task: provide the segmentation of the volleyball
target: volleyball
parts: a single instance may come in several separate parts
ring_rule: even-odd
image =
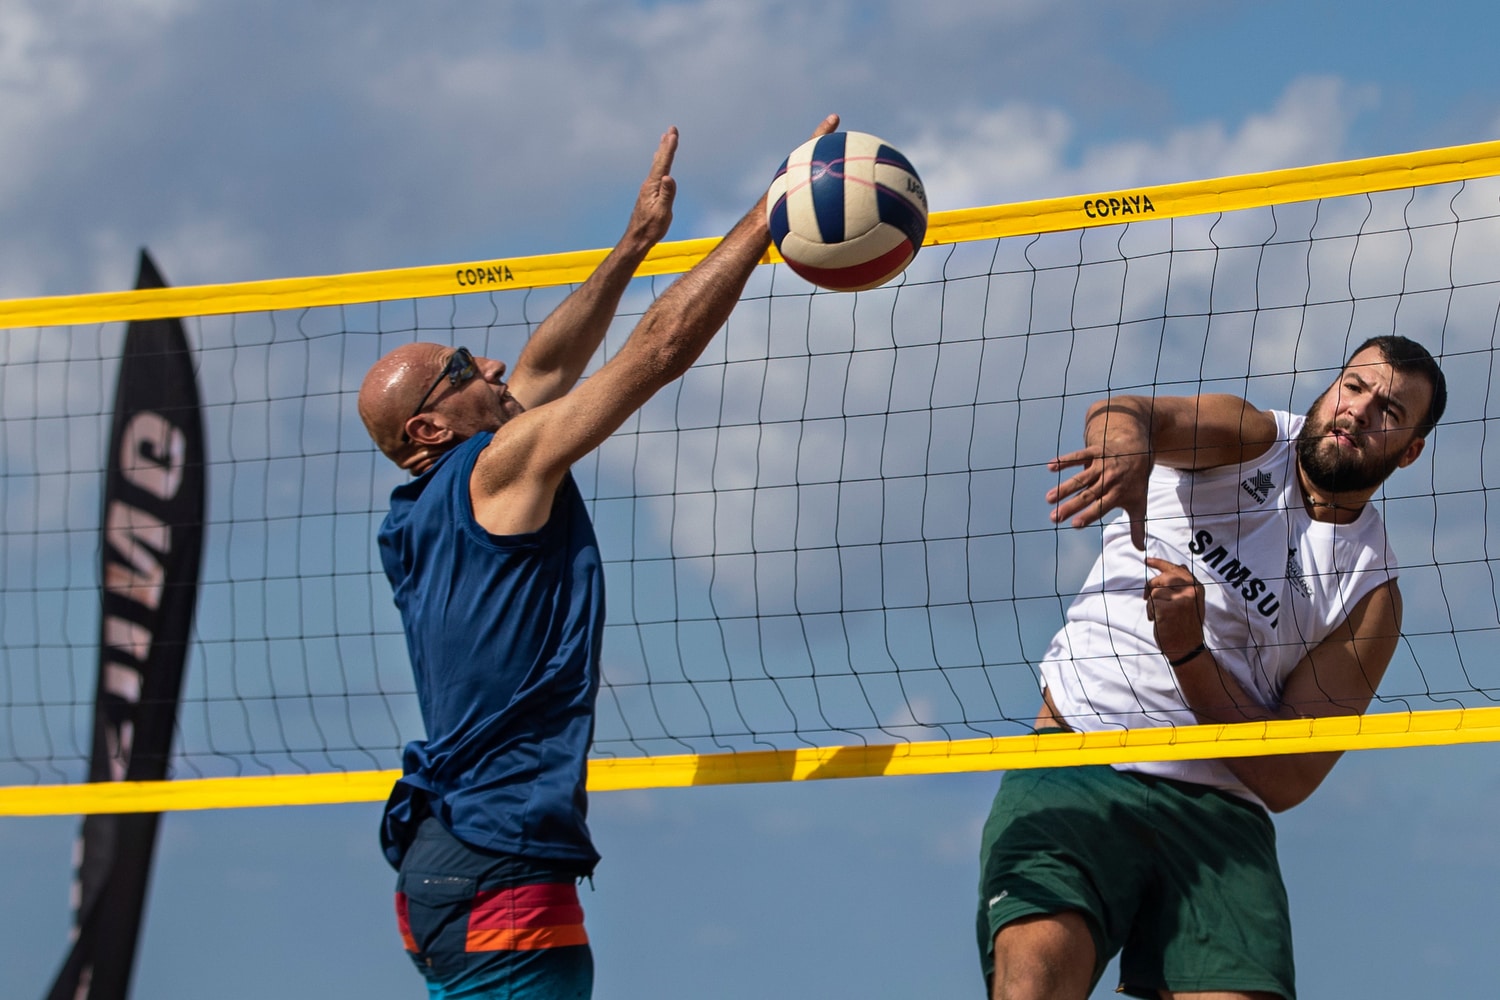
[[[875,135],[853,131],[832,133],[812,139],[795,149],[778,168],[767,195],[767,215],[774,243],[789,267],[808,282],[833,291],[858,291],[876,287],[899,275],[911,262],[922,243],[927,223],[927,203],[923,186],[913,166],[901,152]]]

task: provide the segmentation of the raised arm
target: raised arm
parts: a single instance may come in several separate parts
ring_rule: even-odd
[[[1148,557],[1147,564],[1159,574],[1147,582],[1147,607],[1163,655],[1172,663],[1182,695],[1201,723],[1228,723],[1361,714],[1368,708],[1399,641],[1402,600],[1395,580],[1380,585],[1358,602],[1338,628],[1308,653],[1289,675],[1278,705],[1269,708],[1259,704],[1234,677],[1220,667],[1212,652],[1203,646],[1203,588],[1183,566]],[[1226,766],[1273,811],[1279,812],[1302,802],[1321,784],[1342,754],[1338,752],[1223,759]]]
[[[510,392],[527,409],[533,408],[560,397],[572,389],[601,343],[615,315],[624,290],[649,251],[666,235],[671,223],[677,183],[669,174],[679,141],[678,130],[672,126],[662,137],[622,238],[586,280],[540,323],[514,364],[509,383]]]
[[[699,264],[678,279],[653,303],[619,351],[576,389],[517,416],[499,430],[477,465],[470,487],[477,519],[492,533],[516,533],[534,530],[546,522],[555,488],[572,464],[597,447],[655,393],[688,369],[727,320],[751,272],[767,252],[770,241],[763,196]],[[837,129],[839,116],[829,115],[812,134],[819,136]]]
[[[1133,542],[1138,550],[1145,550],[1145,513],[1149,474],[1155,463],[1182,469],[1203,469],[1250,460],[1264,453],[1275,440],[1275,418],[1235,395],[1209,394],[1189,397],[1114,396],[1091,404],[1086,417],[1084,448],[1053,458],[1047,468],[1058,473],[1075,466],[1080,470],[1049,491],[1045,500],[1055,505],[1050,517],[1054,523],[1070,522],[1077,529],[1096,522],[1117,508],[1130,516]]]

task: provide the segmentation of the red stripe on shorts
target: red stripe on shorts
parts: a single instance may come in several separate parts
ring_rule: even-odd
[[[519,951],[588,944],[588,940],[583,923],[583,912],[574,883],[551,883],[529,885],[478,892],[469,920],[466,951]]]
[[[406,894],[398,891],[395,895],[395,906],[398,925],[403,944],[407,951],[414,953],[418,952],[418,947],[411,932],[410,925],[408,900]]]

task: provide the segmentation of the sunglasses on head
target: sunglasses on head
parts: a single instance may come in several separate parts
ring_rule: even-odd
[[[471,379],[478,374],[477,364],[470,351],[465,347],[458,347],[450,357],[442,372],[426,392],[408,418],[414,417],[422,412],[433,395],[446,379],[454,388]],[[410,442],[409,436],[403,430],[403,442]]]

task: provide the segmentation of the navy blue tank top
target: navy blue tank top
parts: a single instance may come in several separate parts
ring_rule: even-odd
[[[424,474],[396,488],[378,537],[379,551],[402,618],[427,738],[406,745],[402,773],[387,803],[381,838],[388,860],[398,867],[417,825],[429,813],[469,846],[561,863],[588,874],[599,860],[586,826],[586,760],[592,738],[604,611],[604,580],[596,538],[585,504],[570,474],[560,483],[547,524],[533,533],[502,536],[489,534],[475,521],[468,487],[475,460],[494,435],[484,432],[450,451]]]

